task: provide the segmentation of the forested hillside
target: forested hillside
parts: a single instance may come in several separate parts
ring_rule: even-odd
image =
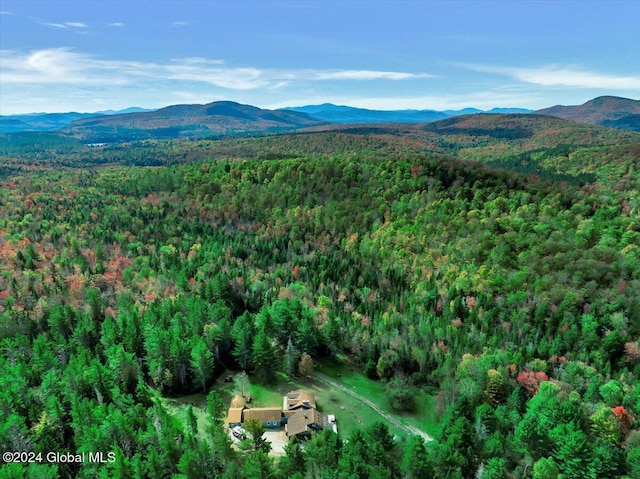
[[[640,477],[640,231],[638,185],[639,135],[540,117],[474,115],[428,125],[366,127],[249,139],[148,142],[99,147],[52,143],[40,151],[8,141],[0,143],[2,182],[0,197],[0,447],[4,451],[79,453],[114,452],[115,461],[104,464],[3,464],[0,477],[197,478],[574,478]],[[301,446],[293,441],[282,458],[269,457],[259,440],[250,451],[237,452],[223,428],[226,406],[210,385],[225,369],[246,370],[266,383],[282,368],[289,340],[296,351],[318,359],[345,355],[354,367],[386,386],[390,397],[411,409],[412,390],[435,395],[441,427],[435,441],[425,443],[421,437],[393,438],[385,424],[369,424],[345,438],[326,431]],[[169,413],[159,397],[208,392],[207,424],[203,431],[190,408],[184,424]]]

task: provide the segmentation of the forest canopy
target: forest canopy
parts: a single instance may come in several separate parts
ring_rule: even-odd
[[[3,451],[115,452],[115,461],[107,464],[2,464],[0,477],[282,477],[591,478],[640,477],[640,231],[638,187],[639,135],[581,125],[568,132],[579,140],[558,144],[555,130],[541,128],[535,116],[511,130],[493,116],[479,124],[351,132],[343,130],[253,138],[187,141],[153,141],[92,147],[48,141],[41,151],[2,141],[0,210],[0,447]],[[362,373],[385,384],[396,404],[410,405],[412,389],[436,396],[440,427],[435,441],[425,443],[421,437],[393,438],[384,423],[367,425],[346,438],[324,431],[302,447],[293,441],[277,461],[262,449],[236,452],[223,428],[226,406],[210,385],[226,369],[247,371],[266,380],[283,370],[288,345],[314,359],[344,357]],[[159,397],[208,392],[205,431],[170,414]]]

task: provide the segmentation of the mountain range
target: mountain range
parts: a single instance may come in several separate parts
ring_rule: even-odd
[[[220,101],[202,105],[175,105],[148,112],[123,114],[80,119],[74,121],[59,131],[73,136],[95,142],[105,142],[125,139],[132,140],[151,138],[172,138],[185,137],[189,138],[287,131],[317,125],[323,123],[303,113],[280,110],[268,110],[229,101]]]
[[[49,131],[58,129],[66,126],[76,120],[107,115],[113,115],[143,112],[147,112],[152,110],[135,107],[125,109],[116,111],[110,110],[88,113],[68,112],[64,113],[38,113],[4,116],[0,116],[0,133],[8,133],[24,131]]]
[[[547,115],[578,122],[598,125],[621,129],[626,129],[636,131],[640,131],[640,101],[612,96],[602,96],[591,100],[581,105],[575,106],[566,106],[558,105],[540,110],[536,111],[537,114]]]
[[[382,111],[334,105],[329,103],[271,110],[229,101],[220,101],[202,105],[175,105],[155,110],[145,110],[134,108],[118,111],[107,111],[92,113],[64,113],[0,116],[0,133],[10,133],[26,131],[54,131],[88,142],[104,142],[137,140],[151,138],[195,138],[290,131],[330,124],[413,123],[427,123],[470,114],[535,114],[555,117],[578,122],[640,132],[640,101],[603,95],[578,106],[556,106],[535,111],[517,108],[495,108],[486,112],[475,108],[439,111],[433,110],[404,110]]]
[[[531,113],[532,110],[517,108],[495,108],[489,111],[485,111],[474,108],[467,108],[460,110],[447,110],[443,111],[429,110],[392,110],[388,111],[357,108],[348,106],[325,103],[326,104],[286,108],[284,110],[301,112],[306,113],[316,119],[332,123],[385,123],[389,122],[398,123],[424,123],[461,115],[483,113]]]

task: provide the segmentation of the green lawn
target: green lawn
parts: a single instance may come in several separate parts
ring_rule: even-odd
[[[419,389],[415,389],[416,401],[416,411],[406,412],[395,410],[390,406],[384,384],[378,381],[371,380],[348,363],[333,359],[326,359],[316,364],[316,371],[325,374],[344,386],[365,397],[374,403],[389,415],[394,416],[402,423],[413,426],[434,437],[439,430],[438,419],[436,413],[436,398]]]
[[[206,411],[206,395],[201,393],[181,397],[179,398],[168,398],[159,396],[163,405],[173,417],[177,419],[183,426],[187,424],[186,415],[188,405],[191,404],[198,423],[198,436],[202,439],[205,437],[204,432],[207,424]]]
[[[250,375],[250,386],[245,393],[253,397],[250,407],[282,407],[283,395],[295,389],[305,389],[315,394],[318,408],[322,412],[335,414],[340,435],[344,438],[348,438],[354,429],[364,427],[382,419],[376,412],[356,399],[343,392],[316,380],[288,377],[282,373],[278,373],[275,378],[267,382],[260,381],[257,377]],[[379,382],[371,380],[346,363],[326,359],[315,363],[316,371],[320,372],[378,405],[382,410],[395,417],[402,423],[413,426],[433,436],[438,428],[435,412],[435,398],[421,391],[416,391],[418,409],[413,413],[405,413],[393,410],[388,403],[384,386]],[[199,393],[170,399],[165,398],[164,402],[178,419],[184,423],[187,404],[193,405],[201,430],[205,423],[206,394]],[[234,394],[239,394],[234,383],[224,383],[224,376],[233,375],[234,371],[225,371],[211,387],[220,394],[227,406]],[[400,436],[406,434],[388,423],[390,433]]]

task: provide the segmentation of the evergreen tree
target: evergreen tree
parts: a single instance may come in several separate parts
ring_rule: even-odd
[[[255,338],[253,344],[253,350],[252,361],[255,366],[255,369],[258,375],[265,379],[272,377],[277,369],[278,359],[278,354],[276,346],[273,343],[267,336],[265,330],[259,330]]]
[[[280,477],[284,479],[289,478],[304,479],[306,470],[306,462],[304,453],[300,446],[298,440],[295,436],[284,446],[285,455],[278,461],[278,472]]]
[[[284,369],[286,373],[290,376],[294,375],[296,373],[297,357],[296,351],[294,347],[292,342],[291,337],[289,337],[286,348],[284,356]]]
[[[404,447],[404,452],[401,469],[402,472],[407,479],[416,479],[429,477],[433,477],[433,471],[427,453],[424,441],[420,436],[413,436]]]
[[[244,429],[249,433],[252,447],[253,451],[263,451],[267,454],[271,449],[271,444],[263,437],[266,431],[266,430],[262,422],[256,419],[248,419],[244,424]]]
[[[204,393],[206,390],[206,382],[212,377],[214,360],[213,355],[207,346],[203,339],[199,338],[195,343],[191,351],[191,368],[196,381],[201,385]]]
[[[232,335],[234,343],[234,347],[232,353],[238,363],[243,370],[248,370],[251,360],[252,350],[253,332],[251,315],[247,312],[246,312],[236,319],[232,329]]]

